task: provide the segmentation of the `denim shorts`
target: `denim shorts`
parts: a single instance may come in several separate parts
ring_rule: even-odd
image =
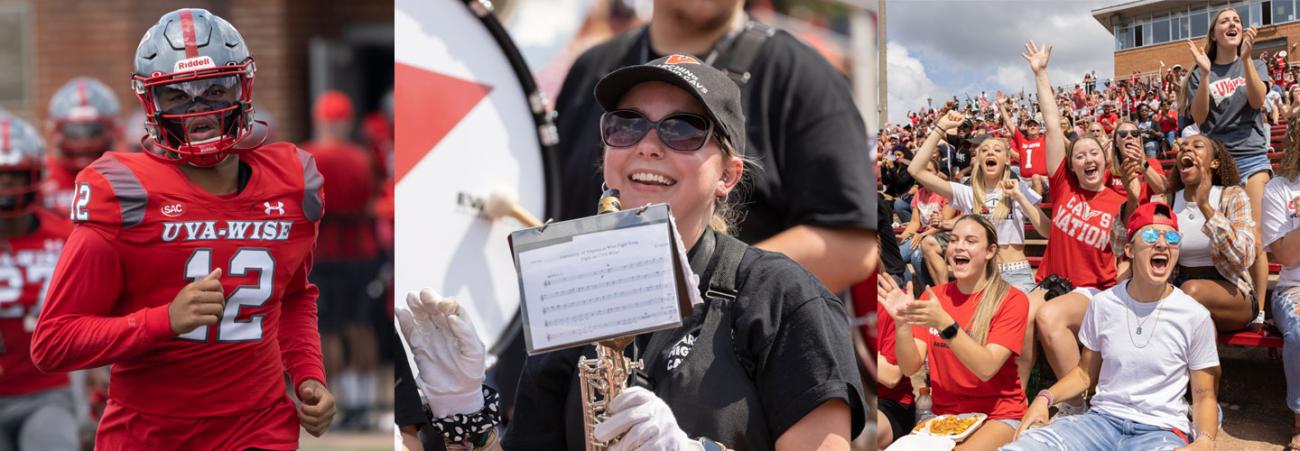
[[[1000,269],[1002,278],[1009,284],[1027,294],[1035,287],[1035,275],[1032,268],[1025,261],[1021,268],[1009,269]]]
[[[1279,289],[1274,296],[1272,306],[1274,320],[1283,337],[1283,364],[1286,382],[1286,405],[1293,412],[1300,414],[1300,288],[1292,287],[1288,289]]]
[[[1260,172],[1267,171],[1270,176],[1273,174],[1272,169],[1272,164],[1265,152],[1248,156],[1234,155],[1233,157],[1237,166],[1241,179],[1241,185],[1244,186],[1249,178],[1256,173]]]

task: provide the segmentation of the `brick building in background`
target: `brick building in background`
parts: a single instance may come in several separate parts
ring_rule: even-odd
[[[257,64],[254,97],[257,112],[270,114],[277,139],[298,142],[310,137],[310,105],[315,94],[330,87],[350,94],[360,113],[377,109],[382,96],[392,85],[393,40],[392,35],[393,7],[391,2],[319,2],[303,0],[195,0],[183,2],[156,0],[0,0],[0,107],[41,125],[51,95],[70,78],[86,75],[98,78],[114,89],[127,116],[140,106],[129,86],[135,49],[144,32],[164,13],[182,7],[205,8],[231,22],[242,33]]]
[[[1153,73],[1158,70],[1161,60],[1169,67],[1179,63],[1185,68],[1193,68],[1194,62],[1185,42],[1190,38],[1199,46],[1204,46],[1209,23],[1217,11],[1230,6],[1237,10],[1245,26],[1258,28],[1258,33],[1253,53],[1256,57],[1266,50],[1271,56],[1280,50],[1288,49],[1288,59],[1295,61],[1300,55],[1292,55],[1291,44],[1300,42],[1300,15],[1295,11],[1300,1],[1290,0],[1205,1],[1138,0],[1124,2],[1092,11],[1093,17],[1115,37],[1114,72],[1117,79],[1126,79],[1133,73]]]

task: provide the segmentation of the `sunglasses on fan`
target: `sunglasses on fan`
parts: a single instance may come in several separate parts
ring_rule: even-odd
[[[1169,230],[1162,233],[1153,228],[1148,228],[1140,232],[1140,236],[1143,242],[1147,244],[1155,244],[1162,235],[1169,246],[1178,246],[1181,242],[1182,235],[1178,231]]]
[[[713,124],[710,120],[703,116],[691,113],[672,113],[657,121],[652,121],[640,112],[633,110],[616,110],[605,113],[601,118],[601,136],[603,144],[610,147],[623,148],[634,146],[642,140],[652,128],[656,130],[658,139],[665,145],[673,150],[689,152],[696,151],[702,148],[712,134]]]

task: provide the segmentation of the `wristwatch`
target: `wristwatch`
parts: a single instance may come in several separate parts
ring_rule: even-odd
[[[698,440],[702,447],[706,451],[729,451],[726,447],[719,443],[709,438],[705,437],[700,437]]]
[[[940,338],[946,340],[950,340],[956,337],[959,328],[958,324],[955,320],[953,323],[944,329],[939,333]]]

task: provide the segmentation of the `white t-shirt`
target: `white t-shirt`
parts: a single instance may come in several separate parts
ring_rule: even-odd
[[[1092,410],[1152,426],[1190,431],[1189,407],[1183,398],[1188,388],[1191,371],[1219,366],[1215,336],[1215,329],[1208,310],[1177,288],[1162,301],[1142,303],[1134,301],[1126,291],[1127,280],[1092,297],[1079,331],[1080,344],[1102,355],[1096,395],[1092,399]],[[1143,330],[1142,336],[1135,332],[1140,323]]]
[[[1011,203],[1011,211],[1004,220],[1000,221],[993,220],[991,213],[996,207],[1002,196],[1002,189],[998,187],[984,195],[984,206],[989,213],[980,213],[992,222],[997,232],[999,245],[1017,245],[1024,244],[1024,212],[1017,201]],[[974,202],[973,189],[968,185],[953,182],[949,182],[953,193],[952,206],[963,214],[974,214],[973,204]],[[1027,183],[1021,182],[1019,187],[1031,204],[1038,205],[1042,196],[1029,187]]]
[[[1300,217],[1297,213],[1297,204],[1293,202],[1300,196],[1300,181],[1295,182],[1279,176],[1270,180],[1266,186],[1263,194],[1262,203],[1261,222],[1263,242],[1266,248],[1292,231],[1300,227]],[[1278,290],[1289,287],[1300,286],[1300,264],[1283,267],[1279,275]]]
[[[1202,231],[1206,218],[1195,203],[1190,203],[1185,200],[1185,190],[1180,190],[1173,194],[1174,200],[1173,211],[1177,217],[1179,228],[1183,235],[1183,239],[1179,247],[1180,253],[1178,260],[1178,265],[1186,267],[1213,267],[1214,263],[1211,257],[1212,245],[1208,236]],[[1223,187],[1217,186],[1212,186],[1208,201],[1216,212],[1220,201]]]

